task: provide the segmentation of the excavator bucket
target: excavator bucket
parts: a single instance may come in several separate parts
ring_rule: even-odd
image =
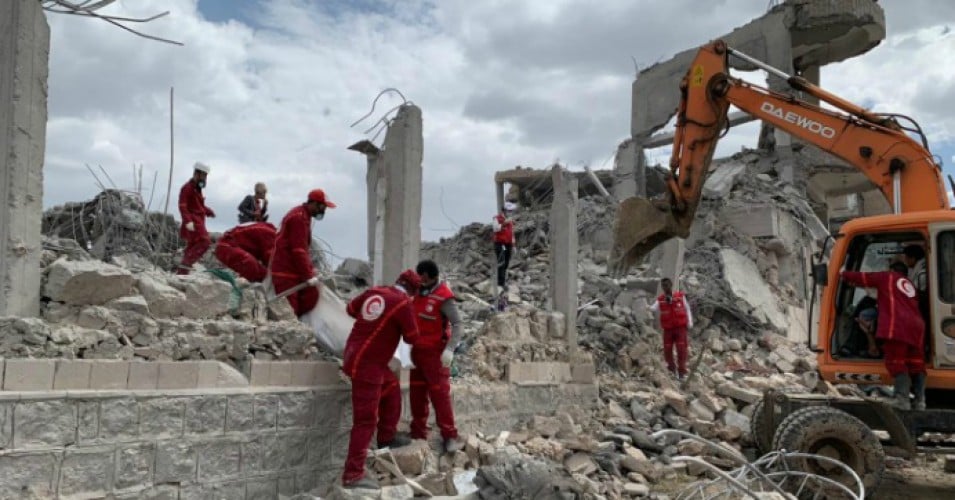
[[[612,275],[621,276],[631,267],[641,262],[648,253],[667,240],[675,236],[686,237],[688,230],[678,220],[671,211],[668,201],[664,199],[651,199],[632,197],[620,203],[617,210],[614,231],[614,240],[607,271]]]

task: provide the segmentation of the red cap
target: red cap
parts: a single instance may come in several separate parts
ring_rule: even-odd
[[[327,199],[325,193],[322,189],[314,189],[309,192],[307,200],[323,204],[329,208],[335,208],[336,204]]]
[[[407,269],[401,273],[395,283],[402,286],[407,290],[409,294],[415,294],[420,288],[422,283],[420,275],[412,269]]]

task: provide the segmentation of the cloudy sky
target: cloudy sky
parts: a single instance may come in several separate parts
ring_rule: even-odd
[[[423,238],[433,240],[453,234],[461,224],[488,220],[494,212],[493,172],[519,165],[541,168],[557,160],[577,171],[584,165],[610,169],[615,145],[628,136],[633,59],[644,66],[720,35],[766,12],[767,0],[712,0],[705,15],[695,0],[542,0],[536,1],[466,0],[119,0],[103,13],[142,17],[168,10],[170,15],[141,27],[144,31],[183,42],[183,48],[143,39],[96,20],[49,14],[52,36],[44,205],[91,199],[99,190],[84,165],[102,166],[120,188],[133,188],[133,165],[143,165],[143,197],[149,200],[154,173],[159,175],[151,208],[162,211],[169,165],[169,88],[175,86],[175,170],[170,208],[175,211],[175,195],[198,159],[214,166],[206,195],[219,217],[210,222],[215,231],[235,224],[235,207],[257,180],[268,183],[274,223],[312,187],[322,187],[339,206],[314,228],[337,256],[365,257],[365,158],[344,148],[362,138],[363,127],[349,128],[382,89],[395,86],[422,109],[425,128]],[[825,88],[879,111],[903,112],[920,120],[949,174],[955,161],[955,45],[955,2],[885,0],[889,38],[864,56],[823,69],[822,80]],[[756,142],[754,125],[740,127],[721,144],[724,155]],[[392,97],[383,97],[376,115],[400,102]]]

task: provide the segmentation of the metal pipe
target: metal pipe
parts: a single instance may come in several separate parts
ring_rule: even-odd
[[[902,205],[901,202],[901,170],[896,170],[893,174],[893,206],[894,214],[900,214]]]
[[[768,72],[784,80],[789,80],[792,76],[779,69],[734,49],[727,47],[727,52]]]

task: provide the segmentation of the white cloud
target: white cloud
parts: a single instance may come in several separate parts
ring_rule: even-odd
[[[365,257],[364,158],[344,148],[361,138],[362,127],[348,128],[382,88],[397,87],[423,110],[425,146],[423,237],[433,240],[451,234],[458,224],[488,220],[494,209],[493,172],[519,164],[540,168],[557,158],[570,165],[605,166],[617,143],[628,135],[633,57],[644,66],[726,32],[763,13],[766,0],[723,2],[709,14],[695,15],[696,1],[605,1],[597,4],[580,0],[526,2],[482,1],[361,2],[376,8],[357,8],[348,2],[266,1],[244,4],[241,18],[253,18],[253,26],[234,20],[212,23],[197,9],[196,0],[120,1],[110,7],[112,13],[137,16],[169,10],[171,15],[143,26],[144,31],[185,42],[181,48],[138,38],[99,21],[50,14],[52,41],[45,205],[92,198],[98,189],[83,164],[102,165],[122,188],[132,186],[132,164],[144,164],[147,189],[156,171],[163,196],[168,172],[168,88],[176,87],[176,160],[173,190],[184,183],[193,162],[200,159],[214,166],[206,196],[221,216],[210,224],[219,231],[235,223],[235,207],[256,181],[268,182],[275,221],[313,187],[323,187],[341,206],[315,227],[315,234],[328,241],[337,255]],[[955,20],[952,8],[939,9],[932,17],[888,3],[890,39],[866,55],[823,70],[823,86],[856,102],[874,102],[879,110],[905,112],[922,120],[934,143],[950,142],[955,131],[950,113],[954,77],[945,71],[955,54],[942,26]],[[755,142],[754,126],[744,126],[724,140],[719,151],[728,153]],[[399,103],[388,95],[381,100],[378,113]]]

